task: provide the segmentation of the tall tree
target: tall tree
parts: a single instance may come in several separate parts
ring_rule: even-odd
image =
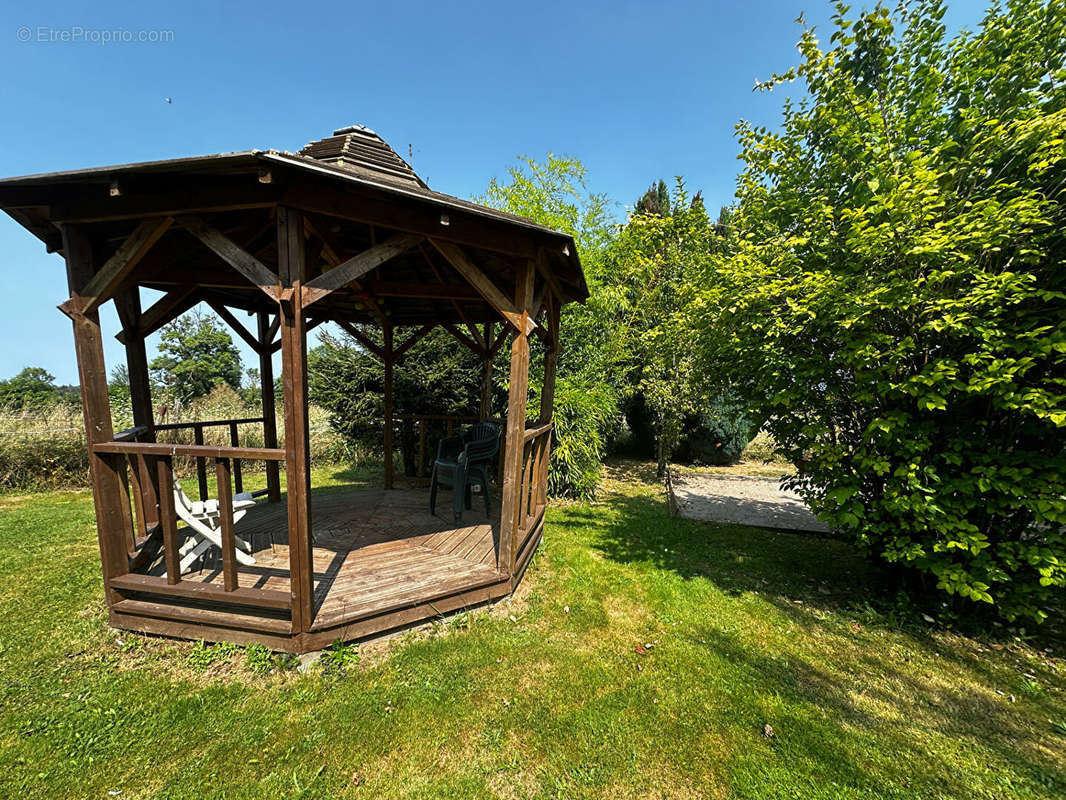
[[[670,192],[664,180],[660,179],[657,183],[653,183],[637,201],[634,206],[634,213],[640,215],[653,215],[663,217],[671,216],[671,201]]]
[[[55,403],[63,399],[63,391],[55,385],[55,378],[43,368],[28,366],[12,378],[0,381],[0,406],[17,409],[28,408],[38,409]]]
[[[585,166],[578,160],[549,153],[543,162],[525,157],[508,170],[508,181],[492,180],[478,202],[526,217],[572,235],[576,241],[591,295],[586,304],[566,304],[560,319],[564,345],[559,357],[555,395],[555,432],[551,454],[549,489],[555,495],[591,496],[597,487],[602,459],[609,434],[619,416],[617,391],[622,381],[616,370],[626,346],[615,319],[623,301],[622,292],[604,282],[604,259],[614,234],[606,196],[588,191]],[[530,381],[533,392],[538,392],[542,375],[537,342],[533,341]],[[507,369],[494,369],[497,382],[506,379]]]
[[[172,393],[174,397],[184,402],[206,395],[216,386],[224,383],[236,390],[240,389],[242,367],[240,355],[229,334],[213,315],[194,312],[182,316],[163,329],[159,347],[160,355],[151,361],[150,368],[156,381]]]
[[[663,204],[675,212],[669,215],[639,214],[632,216],[609,250],[608,260],[611,265],[605,278],[621,296],[623,313],[611,320],[624,338],[624,365],[628,378],[626,392],[640,392],[652,416],[658,474],[662,477],[673,450],[677,446],[686,416],[699,411],[701,404],[692,378],[694,331],[689,308],[696,296],[698,282],[719,242],[702,202],[693,202],[678,177],[674,196]]]
[[[801,35],[801,65],[763,84],[766,89],[798,78],[805,83],[805,99],[786,102],[780,129],[738,126],[745,169],[739,179],[736,250],[707,275],[703,317],[707,359],[702,371],[739,387],[800,470],[793,483],[820,516],[882,559],[954,596],[995,605],[1006,617],[1044,618],[1051,597],[1066,584],[1066,274],[1060,267],[1066,257],[1066,94],[1066,3],[1017,0],[989,11],[978,30],[946,41],[942,2],[915,2],[891,12],[881,5],[849,19],[847,6],[837,5],[830,51],[823,51],[810,28]]]

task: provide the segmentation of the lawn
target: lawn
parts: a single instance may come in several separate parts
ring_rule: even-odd
[[[463,614],[383,643],[339,649],[322,666],[300,675],[254,649],[176,642],[109,630],[105,622],[90,495],[84,491],[0,497],[0,797],[37,798],[525,797],[966,798],[1062,797],[1066,792],[1066,667],[1052,635],[1033,641],[999,628],[997,637],[968,637],[925,622],[885,599],[881,578],[838,541],[668,518],[661,490],[631,470],[615,473],[598,503],[555,505],[548,512],[544,543],[516,599],[490,610]],[[317,470],[315,486],[368,479],[364,476]]]

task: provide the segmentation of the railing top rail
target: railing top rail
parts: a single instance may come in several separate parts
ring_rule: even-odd
[[[201,445],[188,445],[161,443],[118,441],[96,443],[92,448],[93,452],[99,454],[131,454],[138,455],[202,457],[207,458],[224,458],[248,460],[284,461],[286,457],[285,449],[278,448],[230,447],[220,447]]]
[[[526,442],[539,437],[551,431],[553,427],[553,422],[548,422],[543,424],[528,428],[524,432],[523,437],[523,441]]]
[[[155,426],[156,431],[167,430],[190,429],[200,427],[213,427],[226,426],[234,424],[249,424],[253,423],[264,422],[265,418],[261,417],[218,420],[186,422],[160,424]]]
[[[432,414],[408,413],[402,414],[394,414],[393,418],[399,420],[440,420],[445,421],[449,420],[466,422],[467,421],[479,421],[479,415],[454,415]]]
[[[141,426],[136,426],[120,431],[114,434],[114,440],[119,442],[124,441],[132,441],[149,430],[148,426],[140,425]]]

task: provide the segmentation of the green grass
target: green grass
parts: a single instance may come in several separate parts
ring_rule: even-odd
[[[542,547],[516,600],[380,644],[335,649],[323,668],[301,676],[260,649],[176,642],[109,630],[104,617],[90,496],[85,491],[0,497],[0,795],[21,798],[173,798],[489,797],[1004,798],[1061,797],[1066,791],[1066,704],[1063,662],[1018,637],[972,638],[919,622],[883,599],[882,581],[841,542],[726,526],[708,526],[668,518],[660,490],[631,476],[613,479],[599,503],[552,506]],[[314,485],[361,483],[368,475],[318,470]]]

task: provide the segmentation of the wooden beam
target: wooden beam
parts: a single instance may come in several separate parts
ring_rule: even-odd
[[[553,422],[554,398],[559,347],[558,328],[558,306],[549,292],[547,313],[548,345],[545,349],[539,423],[544,424]],[[536,497],[538,503],[547,506],[547,491],[552,437],[548,436],[544,442],[537,476]]]
[[[539,248],[536,263],[537,270],[555,295],[561,302],[570,296],[570,293],[564,291],[556,279],[548,263],[546,250],[543,248]]]
[[[269,326],[268,331],[264,338],[266,342],[272,342],[280,329],[281,318],[280,314],[276,314],[273,321]]]
[[[441,254],[478,292],[488,302],[509,322],[517,329],[528,335],[535,329],[536,325],[528,314],[524,315],[503,293],[489,277],[480,269],[473,262],[459,246],[451,243],[430,238],[431,243]]]
[[[416,234],[399,234],[358,254],[342,262],[316,278],[307,283],[304,293],[304,308],[308,307],[324,297],[358,279],[389,260],[417,245],[424,238]]]
[[[273,208],[283,191],[278,185],[260,185],[252,175],[218,179],[200,173],[191,179],[176,177],[171,180],[157,174],[151,177],[151,183],[135,187],[127,186],[120,197],[107,197],[98,184],[66,191],[58,204],[54,196],[43,204],[51,206],[51,217],[55,222],[83,224],[150,217],[172,216]]]
[[[216,300],[208,299],[206,302],[231,328],[236,333],[252,348],[254,352],[259,353],[260,344],[258,338],[251,333],[229,310],[225,305]]]
[[[514,336],[511,347],[510,378],[504,460],[498,570],[514,577],[516,552],[519,545],[518,536],[520,521],[525,515],[521,513],[524,464],[526,418],[528,397],[529,347],[527,327],[522,325]],[[515,290],[515,306],[522,309],[522,317],[527,319],[532,298],[535,271],[532,264],[527,264],[525,269],[519,272]]]
[[[305,245],[300,212],[283,207],[277,207],[277,246],[280,281],[291,293],[291,300],[279,304],[281,314],[282,366],[285,418],[285,438],[291,598],[293,631],[299,633],[308,631],[313,621],[313,594],[308,410],[306,346],[306,321],[301,309],[302,287],[307,274]]]
[[[492,355],[487,348],[482,356],[482,374],[480,390],[479,419],[484,422],[489,418],[491,409],[492,389],[493,361]],[[493,329],[494,323],[489,322],[484,325],[483,339],[487,344],[493,340]]]
[[[164,548],[164,560],[167,584],[176,585],[181,581],[180,568],[179,541],[177,531],[177,517],[174,505],[175,500],[173,492],[173,461],[166,457],[156,457],[155,461],[157,469],[157,478],[160,494],[160,515]]]
[[[362,333],[353,324],[339,320],[335,323],[360,343],[363,347],[383,361],[385,360],[385,351]]]
[[[490,354],[495,355],[506,341],[507,337],[512,333],[512,329],[507,326],[503,326],[489,349]]]
[[[479,356],[483,355],[484,349],[479,346],[477,342],[455,326],[449,323],[441,323],[441,327],[449,333],[462,344]]]
[[[382,297],[394,297],[418,299],[431,299],[468,301],[473,300],[484,300],[471,285],[464,283],[456,283],[452,284],[409,282],[389,281],[367,281],[363,284],[368,291]]]
[[[110,579],[129,572],[125,537],[132,531],[125,530],[121,503],[130,504],[113,459],[99,457],[90,452],[89,463],[105,593],[110,608],[121,599],[109,585]],[[76,314],[72,318],[83,414],[88,445],[113,440],[113,432],[102,338],[98,313],[93,311],[87,314]],[[95,273],[92,242],[85,231],[78,226],[65,225],[62,229],[64,253],[71,299],[81,306],[81,292]]]
[[[279,278],[257,259],[220,232],[206,224],[201,218],[193,216],[178,217],[180,224],[228,264],[239,272],[273,299],[277,300],[280,296]]]
[[[389,490],[393,489],[393,386],[393,379],[395,356],[393,348],[393,329],[391,325],[385,325],[382,330],[384,345],[384,470],[384,489]]]
[[[260,345],[257,351],[259,355],[261,387],[261,398],[263,417],[264,446],[268,448],[277,448],[276,403],[275,399],[273,361],[269,347],[280,321],[280,313],[275,319],[274,323],[270,325],[268,312],[259,311],[257,315],[258,338]],[[268,501],[273,503],[280,502],[280,483],[279,464],[275,461],[265,461],[267,479]]]
[[[549,311],[548,317],[549,345],[545,348],[544,359],[544,370],[539,419],[542,424],[553,421],[553,407],[558,353],[557,318]]]
[[[230,458],[216,458],[216,488],[221,536],[223,575],[223,587],[226,592],[232,592],[238,588],[238,580],[236,554],[237,543],[234,527],[234,517],[232,493],[232,468]]]
[[[161,219],[146,219],[132,232],[118,249],[93,276],[81,291],[82,306],[80,312],[89,313],[113,297],[117,288],[131,271],[149,251],[155,243],[170,227],[173,222],[173,217],[165,217]]]
[[[305,321],[305,334],[327,321],[325,318],[317,318],[315,319]],[[272,354],[278,352],[282,347],[282,342],[280,338],[270,346],[268,351]]]
[[[116,294],[114,300],[120,321],[127,336],[125,346],[131,409],[135,426],[143,426],[145,430],[140,441],[155,441],[154,416],[149,371],[144,338],[137,333],[137,326],[142,315],[139,291],[135,285]],[[140,518],[140,529],[144,534],[159,522],[159,492],[157,476],[147,459],[139,458],[137,462],[139,495],[138,514]]]
[[[198,303],[200,298],[198,288],[186,286],[172,290],[159,299],[146,311],[141,315],[136,331],[136,335],[144,339],[188,310]],[[119,341],[126,344],[131,334],[125,330],[115,336]]]
[[[332,241],[330,235],[319,230],[305,214],[304,221],[305,235],[309,236],[313,235],[319,239],[323,246],[322,257],[334,268],[341,264],[344,260],[339,254],[339,247]],[[365,301],[377,318],[381,325],[385,325],[388,318],[384,308],[372,293],[366,290],[361,282],[357,280],[350,281],[351,287],[362,293]],[[371,244],[375,244],[373,237],[373,230],[371,227]]]
[[[498,562],[498,571],[513,576],[515,564],[515,553],[520,512],[522,479],[525,444],[524,437],[528,387],[529,349],[528,335],[520,330],[513,339],[511,348],[510,381],[506,426],[504,468],[502,478],[502,500]]]

